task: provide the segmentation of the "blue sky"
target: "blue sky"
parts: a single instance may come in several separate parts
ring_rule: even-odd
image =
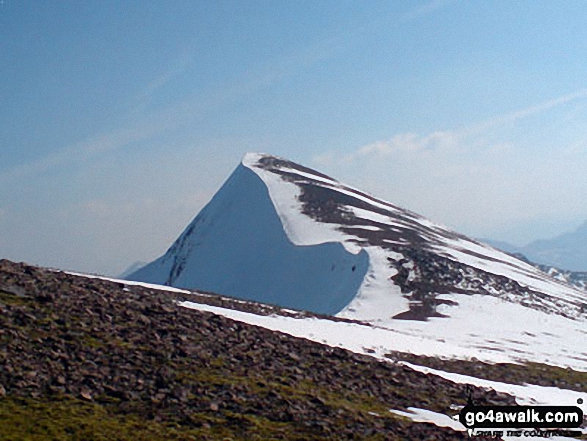
[[[520,244],[572,230],[587,219],[587,28],[587,3],[580,1],[260,1],[39,1],[5,0],[0,8],[0,257],[80,271],[116,274],[136,260],[149,260],[161,255],[229,175],[246,151],[268,152],[298,161],[475,237],[488,237]]]

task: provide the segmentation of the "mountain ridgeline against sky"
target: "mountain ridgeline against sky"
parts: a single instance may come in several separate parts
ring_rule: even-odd
[[[432,222],[414,213],[347,186],[323,174],[281,158],[259,154],[247,154],[227,181],[163,256],[128,276],[132,280],[209,291],[244,299],[360,320],[381,322],[390,319],[422,319],[442,315],[436,307],[455,301],[445,299],[447,294],[478,294],[496,297],[534,309],[573,318],[585,316],[587,309],[585,293],[551,277],[525,262]]]

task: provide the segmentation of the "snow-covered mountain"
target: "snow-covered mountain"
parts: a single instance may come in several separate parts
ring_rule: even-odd
[[[580,271],[570,271],[561,269],[553,266],[547,265],[537,264],[538,268],[544,272],[548,273],[549,275],[558,280],[560,280],[582,290],[587,291],[587,271],[578,272]]]
[[[428,220],[414,213],[345,185],[323,174],[281,158],[260,154],[247,154],[227,181],[163,256],[130,275],[127,279],[214,292],[239,298],[381,324],[397,319],[423,319],[443,316],[459,303],[470,303],[471,297],[499,300],[538,312],[574,319],[584,319],[587,312],[587,301],[585,293],[551,277],[527,263]]]
[[[584,344],[585,322],[550,314],[486,295],[460,295],[458,305],[444,306],[449,316],[420,320],[391,320],[384,326],[296,311],[201,292],[90,275],[78,275],[0,260],[0,319],[5,332],[0,383],[3,403],[11,405],[4,418],[17,423],[0,425],[11,440],[23,433],[47,433],[47,425],[36,423],[51,420],[54,433],[72,434],[70,412],[53,412],[56,399],[61,407],[64,393],[77,409],[99,410],[111,434],[116,427],[109,421],[123,414],[146,425],[150,438],[163,439],[167,433],[152,424],[153,413],[164,422],[173,422],[173,433],[215,439],[232,427],[237,437],[261,438],[330,439],[339,437],[369,439],[382,433],[386,439],[466,439],[467,428],[457,421],[459,412],[469,401],[479,405],[525,405],[578,406],[587,413],[587,349]],[[488,436],[471,430],[468,435],[481,439],[535,439],[536,431],[509,429]],[[587,432],[586,421],[573,433],[559,431],[553,440],[571,440]]]

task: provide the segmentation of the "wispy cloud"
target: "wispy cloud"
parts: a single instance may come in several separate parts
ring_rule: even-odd
[[[494,127],[505,125],[527,117],[542,113],[565,104],[587,98],[587,89],[582,89],[573,93],[564,95],[550,100],[509,113],[492,118],[472,126],[459,131],[465,134],[473,134],[485,131]]]
[[[325,165],[331,162],[350,163],[358,159],[371,156],[382,157],[397,155],[421,154],[427,151],[440,149],[449,152],[472,150],[480,145],[473,138],[492,129],[507,125],[520,120],[543,113],[565,104],[587,98],[587,88],[552,99],[512,112],[497,116],[469,126],[448,130],[435,131],[424,135],[409,132],[396,134],[387,140],[382,140],[364,145],[352,152],[345,155],[336,154],[328,152],[317,155],[313,158],[315,163]],[[496,150],[495,146],[485,146],[489,149]],[[504,145],[500,144],[498,149],[503,149]]]
[[[63,166],[67,164],[83,161],[97,155],[103,154],[123,148],[131,143],[147,139],[178,124],[172,120],[163,118],[165,111],[155,111],[150,113],[145,113],[149,103],[155,93],[166,86],[185,70],[191,59],[189,52],[185,49],[174,60],[165,71],[148,83],[141,92],[130,100],[129,106],[133,108],[132,113],[141,114],[137,121],[129,123],[109,132],[95,134],[80,142],[66,146],[43,157],[38,158],[24,164],[19,165],[0,173],[0,182],[7,182],[44,172],[50,169]]]
[[[341,49],[342,36],[334,36],[319,41],[286,54],[281,55],[252,71],[248,75],[218,85],[204,94],[179,100],[159,109],[148,109],[148,104],[154,95],[185,71],[192,58],[188,51],[182,52],[168,68],[144,87],[143,91],[134,97],[129,104],[133,111],[132,121],[123,125],[118,129],[105,133],[93,135],[81,142],[67,146],[45,156],[17,166],[0,173],[0,182],[8,182],[44,172],[50,169],[85,160],[94,156],[123,148],[134,142],[150,139],[158,134],[175,129],[183,125],[192,124],[203,115],[228,104],[234,100],[257,92],[298,73],[329,57]]]
[[[53,168],[63,166],[70,163],[82,161],[98,155],[122,148],[130,143],[146,139],[161,130],[162,126],[139,124],[125,129],[121,129],[117,130],[90,138],[82,142],[74,144],[48,155],[21,165],[17,166],[0,173],[0,181],[5,183],[33,175],[39,174]]]
[[[187,68],[192,59],[191,53],[185,48],[170,64],[164,71],[145,86],[142,91],[135,96],[133,100],[133,106],[135,107],[135,111],[144,111],[149,104],[155,94],[183,73]]]

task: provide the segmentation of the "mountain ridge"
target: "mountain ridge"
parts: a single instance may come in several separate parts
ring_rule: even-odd
[[[131,275],[129,279],[189,288],[199,288],[237,297],[368,321],[383,321],[395,318],[424,319],[440,315],[436,309],[447,301],[440,296],[451,293],[491,295],[549,312],[572,317],[584,317],[587,304],[583,293],[539,271],[529,264],[426,219],[419,215],[344,184],[324,174],[282,158],[264,154],[246,154],[237,168],[219,191],[162,257]],[[324,247],[338,246],[338,251],[323,253]],[[300,291],[308,291],[308,297],[300,300]],[[320,247],[321,251],[309,256]]]
[[[289,241],[274,210],[268,193],[261,180],[251,170],[240,164],[210,202],[189,225],[163,257],[132,274],[127,278],[179,287],[200,289],[297,309],[307,309],[319,313],[336,314],[352,299],[367,269],[366,253],[362,252],[355,254],[348,252],[340,243],[327,243],[297,247]],[[274,265],[277,260],[286,261],[287,265]],[[316,277],[319,272],[329,277]]]

